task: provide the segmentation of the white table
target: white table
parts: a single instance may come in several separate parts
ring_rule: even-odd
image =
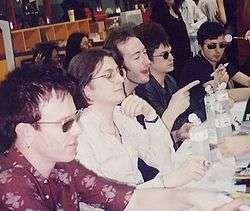
[[[197,187],[208,190],[217,191],[224,191],[231,192],[236,190],[236,186],[234,186],[233,178],[236,168],[240,166],[242,167],[247,165],[250,160],[250,155],[246,155],[244,156],[236,157],[236,160],[234,157],[230,158],[224,158],[217,162],[213,162],[206,174],[200,181],[196,182],[192,182],[186,186],[191,187]],[[188,140],[186,140],[177,151],[175,156],[176,166],[178,166],[186,160],[188,156],[192,154],[191,149],[191,142]],[[237,120],[242,121],[246,105],[246,102],[239,102],[234,104],[233,108],[231,110],[232,114],[237,117]]]

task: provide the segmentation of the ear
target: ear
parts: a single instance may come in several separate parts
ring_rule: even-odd
[[[17,135],[18,140],[22,140],[22,143],[27,147],[31,145],[32,144],[34,139],[35,129],[31,124],[27,123],[20,123],[16,126],[15,131]]]
[[[92,101],[93,97],[93,87],[92,89],[88,83],[84,88],[83,90],[84,94],[88,100]]]

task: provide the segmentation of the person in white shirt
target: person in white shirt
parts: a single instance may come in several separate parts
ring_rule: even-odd
[[[83,97],[80,101],[75,100],[78,108],[87,107],[84,111],[81,117],[80,122],[83,131],[78,140],[79,142],[77,157],[81,163],[98,174],[112,179],[132,185],[142,184],[144,182],[140,172],[137,167],[137,162],[139,157],[148,163],[157,168],[160,172],[154,180],[142,185],[142,187],[176,187],[184,185],[193,180],[198,180],[203,177],[206,172],[207,168],[204,164],[205,158],[192,156],[178,168],[173,170],[174,160],[173,158],[174,152],[171,139],[168,131],[152,107],[144,100],[134,95],[130,95],[125,98],[123,87],[124,80],[120,73],[117,65],[110,53],[100,49],[90,49],[75,56],[70,64],[68,69],[69,73],[79,80],[79,84]],[[145,122],[146,130],[138,123],[135,117],[142,114],[145,116]]]
[[[198,6],[201,10],[207,17],[208,21],[213,22],[218,22],[224,24],[226,24],[227,21],[226,16],[224,5],[224,4],[223,0],[199,0],[198,5]]]
[[[184,22],[185,22],[188,33],[189,38],[191,47],[191,51],[193,52],[193,56],[197,54],[198,54],[199,50],[200,50],[199,45],[197,39],[197,32],[202,23],[206,22],[207,20],[207,18],[193,0],[179,0],[177,1],[176,2],[177,5],[176,5],[181,13]]]

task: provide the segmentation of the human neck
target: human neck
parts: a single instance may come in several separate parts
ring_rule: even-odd
[[[202,56],[211,64],[214,70],[215,70],[216,66],[216,62],[213,62],[207,58],[203,52],[202,50],[201,52]]]
[[[130,95],[138,85],[138,84],[126,78],[124,81],[125,94],[126,93],[128,95]]]
[[[42,156],[36,151],[33,150],[31,145],[29,148],[27,146],[23,146],[23,144],[20,144],[19,140],[16,140],[16,144],[15,145],[17,148],[31,164],[43,177],[48,178],[51,172],[55,165],[55,162],[53,162],[47,159]]]
[[[105,125],[107,125],[107,127],[114,127],[113,117],[113,113],[115,106],[97,104],[93,104],[89,106],[89,109],[94,112],[99,112],[97,113],[101,114],[102,120]]]
[[[164,82],[166,81],[164,81],[166,74],[165,72],[159,72],[155,70],[152,68],[151,67],[150,71],[153,76],[160,85],[164,88],[165,84]]]

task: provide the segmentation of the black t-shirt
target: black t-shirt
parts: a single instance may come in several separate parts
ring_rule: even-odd
[[[200,106],[204,107],[203,99],[206,94],[203,84],[211,80],[213,80],[213,76],[212,78],[211,75],[214,71],[212,66],[210,62],[204,57],[203,57],[200,52],[199,54],[194,57],[194,58],[190,59],[184,67],[181,72],[180,80],[179,82],[181,87],[182,87],[195,80],[200,80],[200,84],[197,85],[190,90],[190,94],[191,98],[195,100],[199,105]],[[238,71],[238,70],[235,66],[230,63],[229,64],[226,68],[229,75],[229,78],[232,78]],[[223,58],[217,63],[217,67],[220,64],[224,64],[228,62],[227,58]]]

